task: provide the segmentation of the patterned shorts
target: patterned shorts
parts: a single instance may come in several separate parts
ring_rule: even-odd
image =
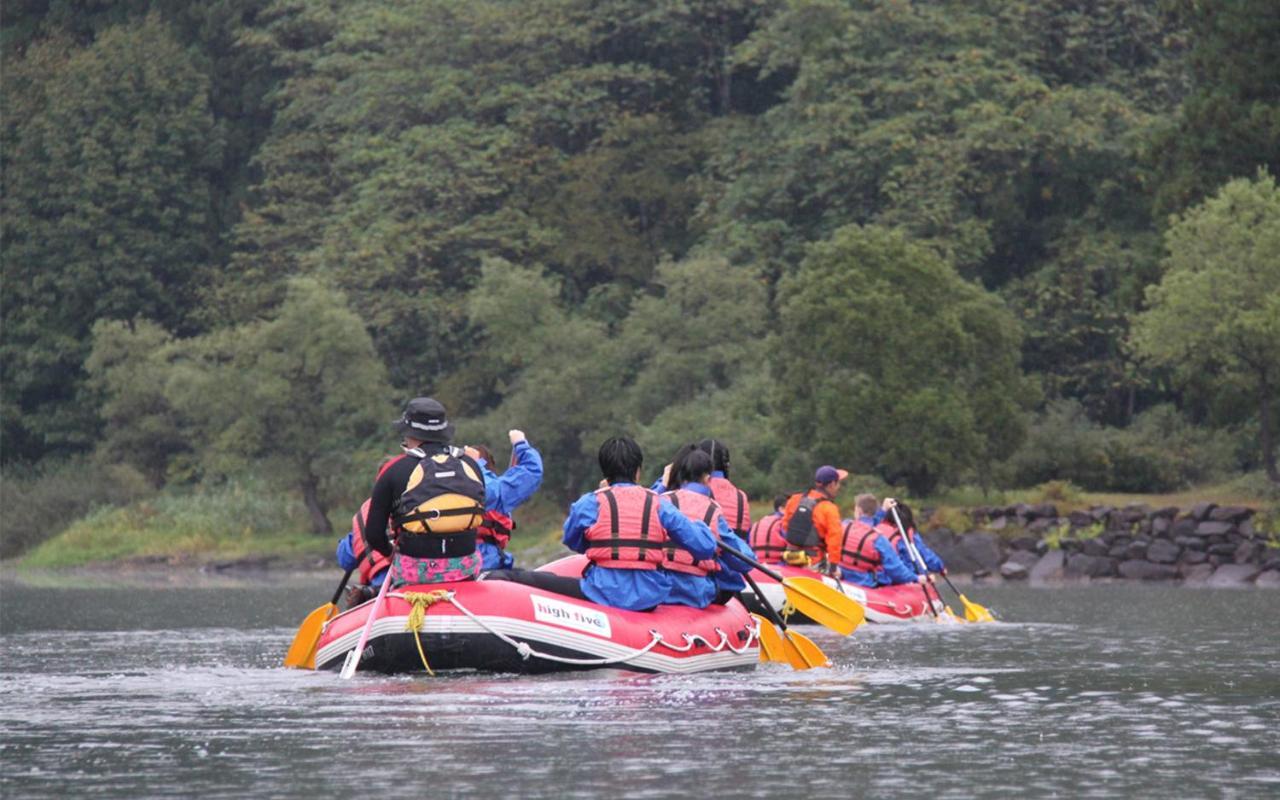
[[[453,558],[417,558],[403,555],[397,552],[394,555],[391,567],[392,586],[444,583],[471,580],[475,579],[481,571],[483,560],[481,554],[477,552],[466,556]]]

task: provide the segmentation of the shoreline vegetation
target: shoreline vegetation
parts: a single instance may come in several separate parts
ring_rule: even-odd
[[[1280,570],[1280,508],[1246,480],[1166,494],[1085,493],[1063,482],[1052,482],[1028,491],[987,493],[956,491],[936,498],[906,499],[920,509],[925,535],[950,564],[953,576],[962,583],[1030,580],[1033,584],[1166,579],[1206,582],[1216,566],[1251,563],[1242,580],[1269,587]],[[249,480],[182,492],[162,491],[122,505],[97,508],[19,556],[0,561],[0,577],[26,584],[165,584],[170,576],[215,585],[222,581],[290,579],[338,571],[333,554],[339,537],[309,533],[305,507],[289,493]],[[550,498],[538,497],[516,515],[519,527],[510,545],[520,565],[533,567],[567,553],[560,544],[561,509]],[[1196,524],[1177,521],[1182,518],[1227,524],[1207,527],[1197,540]],[[767,503],[753,503],[753,519],[770,512]],[[841,503],[850,504],[855,493],[846,491]],[[1060,563],[1046,556],[1061,552]],[[1146,551],[1158,540],[1152,557]]]

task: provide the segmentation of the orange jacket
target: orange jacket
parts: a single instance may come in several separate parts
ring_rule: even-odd
[[[816,504],[813,511],[813,520],[815,529],[822,543],[822,550],[833,563],[839,560],[843,532],[841,515],[837,503],[816,487],[807,492],[794,494],[788,500],[783,513],[783,529],[787,527],[802,497],[810,497],[825,501]]]

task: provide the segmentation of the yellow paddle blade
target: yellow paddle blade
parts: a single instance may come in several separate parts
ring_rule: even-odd
[[[785,633],[787,642],[798,654],[804,666],[797,666],[793,661],[791,665],[797,669],[805,669],[817,667],[831,667],[830,661],[820,648],[805,635],[788,629]]]
[[[964,617],[957,615],[949,605],[946,605],[944,609],[944,617],[950,622],[961,624],[968,622]]]
[[[961,593],[960,598],[965,609],[965,618],[971,622],[994,622],[995,620],[991,612],[985,607],[971,601]]]
[[[787,577],[782,582],[787,598],[797,610],[817,623],[844,635],[848,635],[865,620],[865,612],[862,606],[839,591],[813,578],[801,577]]]
[[[760,661],[787,661],[782,636],[774,625],[760,616],[753,613],[752,617],[756,620],[759,632],[760,656]]]
[[[309,613],[302,623],[283,661],[284,667],[314,669],[315,650],[324,625],[338,609],[334,603],[327,603]]]

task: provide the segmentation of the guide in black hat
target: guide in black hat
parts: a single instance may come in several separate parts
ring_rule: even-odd
[[[481,559],[475,547],[477,529],[484,511],[484,472],[473,456],[452,445],[454,426],[448,420],[445,407],[433,398],[421,397],[409,400],[400,419],[392,423],[401,436],[403,454],[383,465],[371,491],[363,526],[363,551],[378,553],[390,560],[393,585],[449,582],[476,578],[481,569]]]

